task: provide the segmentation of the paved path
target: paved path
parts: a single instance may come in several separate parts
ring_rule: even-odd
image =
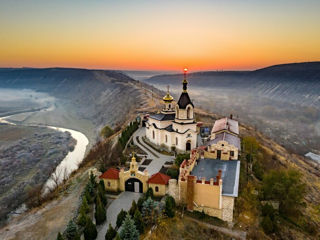
[[[97,240],[105,240],[105,235],[108,229],[109,225],[110,222],[113,227],[117,226],[116,225],[117,216],[121,210],[122,209],[128,211],[130,208],[133,200],[137,201],[140,197],[142,195],[141,193],[127,192],[121,192],[123,193],[119,194],[118,198],[114,200],[113,201],[107,209],[107,220],[102,226],[98,227],[98,233]]]
[[[146,167],[146,169],[150,175],[154,174],[160,171],[160,170],[165,163],[165,162],[170,161],[174,161],[174,157],[162,154],[156,151],[143,142],[142,137],[145,136],[145,128],[143,127],[144,128],[140,128],[134,133],[133,137],[133,141],[135,145],[136,145],[144,151],[146,152],[147,156],[148,159],[152,159],[152,162],[148,165],[147,166],[141,165],[140,166]],[[140,142],[140,144],[136,139],[136,137],[138,137]],[[150,150],[157,155],[158,156],[156,156],[150,152]],[[143,163],[143,160],[140,162]]]

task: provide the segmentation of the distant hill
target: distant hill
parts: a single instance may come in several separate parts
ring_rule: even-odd
[[[62,126],[68,127],[80,130],[87,127],[82,125],[78,127],[76,123],[72,123],[73,119],[88,120],[98,129],[107,124],[113,126],[127,118],[128,114],[140,106],[142,101],[139,89],[143,85],[147,88],[148,86],[129,77],[118,71],[77,69],[67,68],[46,68],[42,69],[32,68],[8,68],[4,69],[0,69],[0,88],[21,89],[29,89],[50,94],[61,102],[59,106],[63,106],[61,117],[57,117],[50,115],[50,119],[48,118],[47,124],[58,124],[63,117],[64,123],[68,122],[67,126],[61,123]],[[76,115],[68,116],[76,111]]]
[[[320,99],[319,95],[320,85],[320,62],[307,62],[305,63],[297,63],[276,65],[252,71],[210,71],[189,73],[188,78],[190,87],[221,88],[244,90],[250,93],[272,98],[275,98],[297,103],[302,104],[312,105],[320,108]],[[182,74],[176,74],[172,75],[158,75],[145,80],[146,83],[161,85],[177,85],[181,84]]]

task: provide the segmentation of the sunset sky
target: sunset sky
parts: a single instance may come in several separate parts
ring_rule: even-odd
[[[252,69],[280,63],[310,61],[320,61],[320,1],[276,0],[261,1],[255,0],[132,0],[94,0],[40,1],[0,0],[0,67],[72,67],[110,69],[178,70],[186,66],[193,70]]]

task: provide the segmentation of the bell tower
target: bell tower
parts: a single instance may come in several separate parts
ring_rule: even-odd
[[[174,112],[173,103],[174,98],[170,95],[169,90],[169,84],[167,87],[167,93],[163,98],[164,104],[164,108],[162,109],[162,113],[167,114],[172,114]]]

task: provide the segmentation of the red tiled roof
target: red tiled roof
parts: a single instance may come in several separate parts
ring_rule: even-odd
[[[99,178],[108,179],[119,179],[119,170],[118,170],[114,168],[109,168],[107,171],[102,174]]]
[[[149,178],[148,183],[156,184],[160,184],[167,185],[170,178],[170,176],[163,174],[159,172],[155,174],[154,174]]]

